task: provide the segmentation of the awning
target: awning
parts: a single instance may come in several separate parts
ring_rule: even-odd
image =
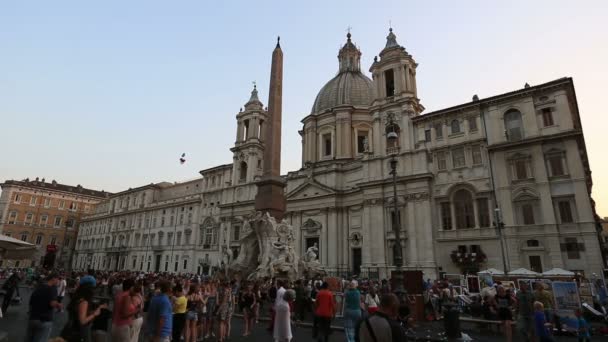
[[[36,251],[36,246],[32,244],[4,235],[0,235],[0,256],[5,259],[28,259],[33,256]]]
[[[573,272],[569,271],[559,268],[554,268],[550,270],[542,273],[543,276],[573,276],[576,274]]]
[[[488,269],[477,273],[479,274],[483,274],[498,275],[504,275],[504,272],[500,270],[494,268],[490,268]]]
[[[511,275],[530,276],[536,276],[541,275],[538,273],[524,268],[520,268],[507,273],[509,274],[507,275]]]

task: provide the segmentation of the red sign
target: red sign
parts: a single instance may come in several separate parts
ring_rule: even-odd
[[[57,246],[55,245],[47,245],[46,249],[47,253],[53,253],[57,251]]]

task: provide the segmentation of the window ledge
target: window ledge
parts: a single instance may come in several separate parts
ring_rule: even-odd
[[[522,183],[534,181],[534,178],[532,177],[528,178],[522,179],[514,179],[513,178],[512,183],[516,184],[514,183]]]
[[[458,167],[453,167],[452,170],[462,170],[467,168],[467,166],[462,166]]]
[[[453,138],[463,136],[466,134],[463,132],[459,132],[457,133],[452,133],[448,135],[450,137],[448,138]]]
[[[482,163],[474,164],[471,165],[474,167],[483,166],[483,161]]]
[[[566,179],[570,179],[570,175],[568,174],[563,174],[565,175],[551,176],[550,175],[549,180],[553,180]]]
[[[541,129],[544,129],[555,128],[559,126],[556,124],[552,124],[554,125],[550,125],[541,127]]]

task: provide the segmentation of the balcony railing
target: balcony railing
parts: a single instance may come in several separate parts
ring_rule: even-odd
[[[394,146],[392,147],[387,147],[386,150],[387,155],[398,154],[400,151],[400,146]]]

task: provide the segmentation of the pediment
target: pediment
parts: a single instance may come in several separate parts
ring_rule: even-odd
[[[315,197],[334,194],[337,192],[333,189],[315,181],[307,181],[293,190],[287,194],[287,199],[302,199]]]

